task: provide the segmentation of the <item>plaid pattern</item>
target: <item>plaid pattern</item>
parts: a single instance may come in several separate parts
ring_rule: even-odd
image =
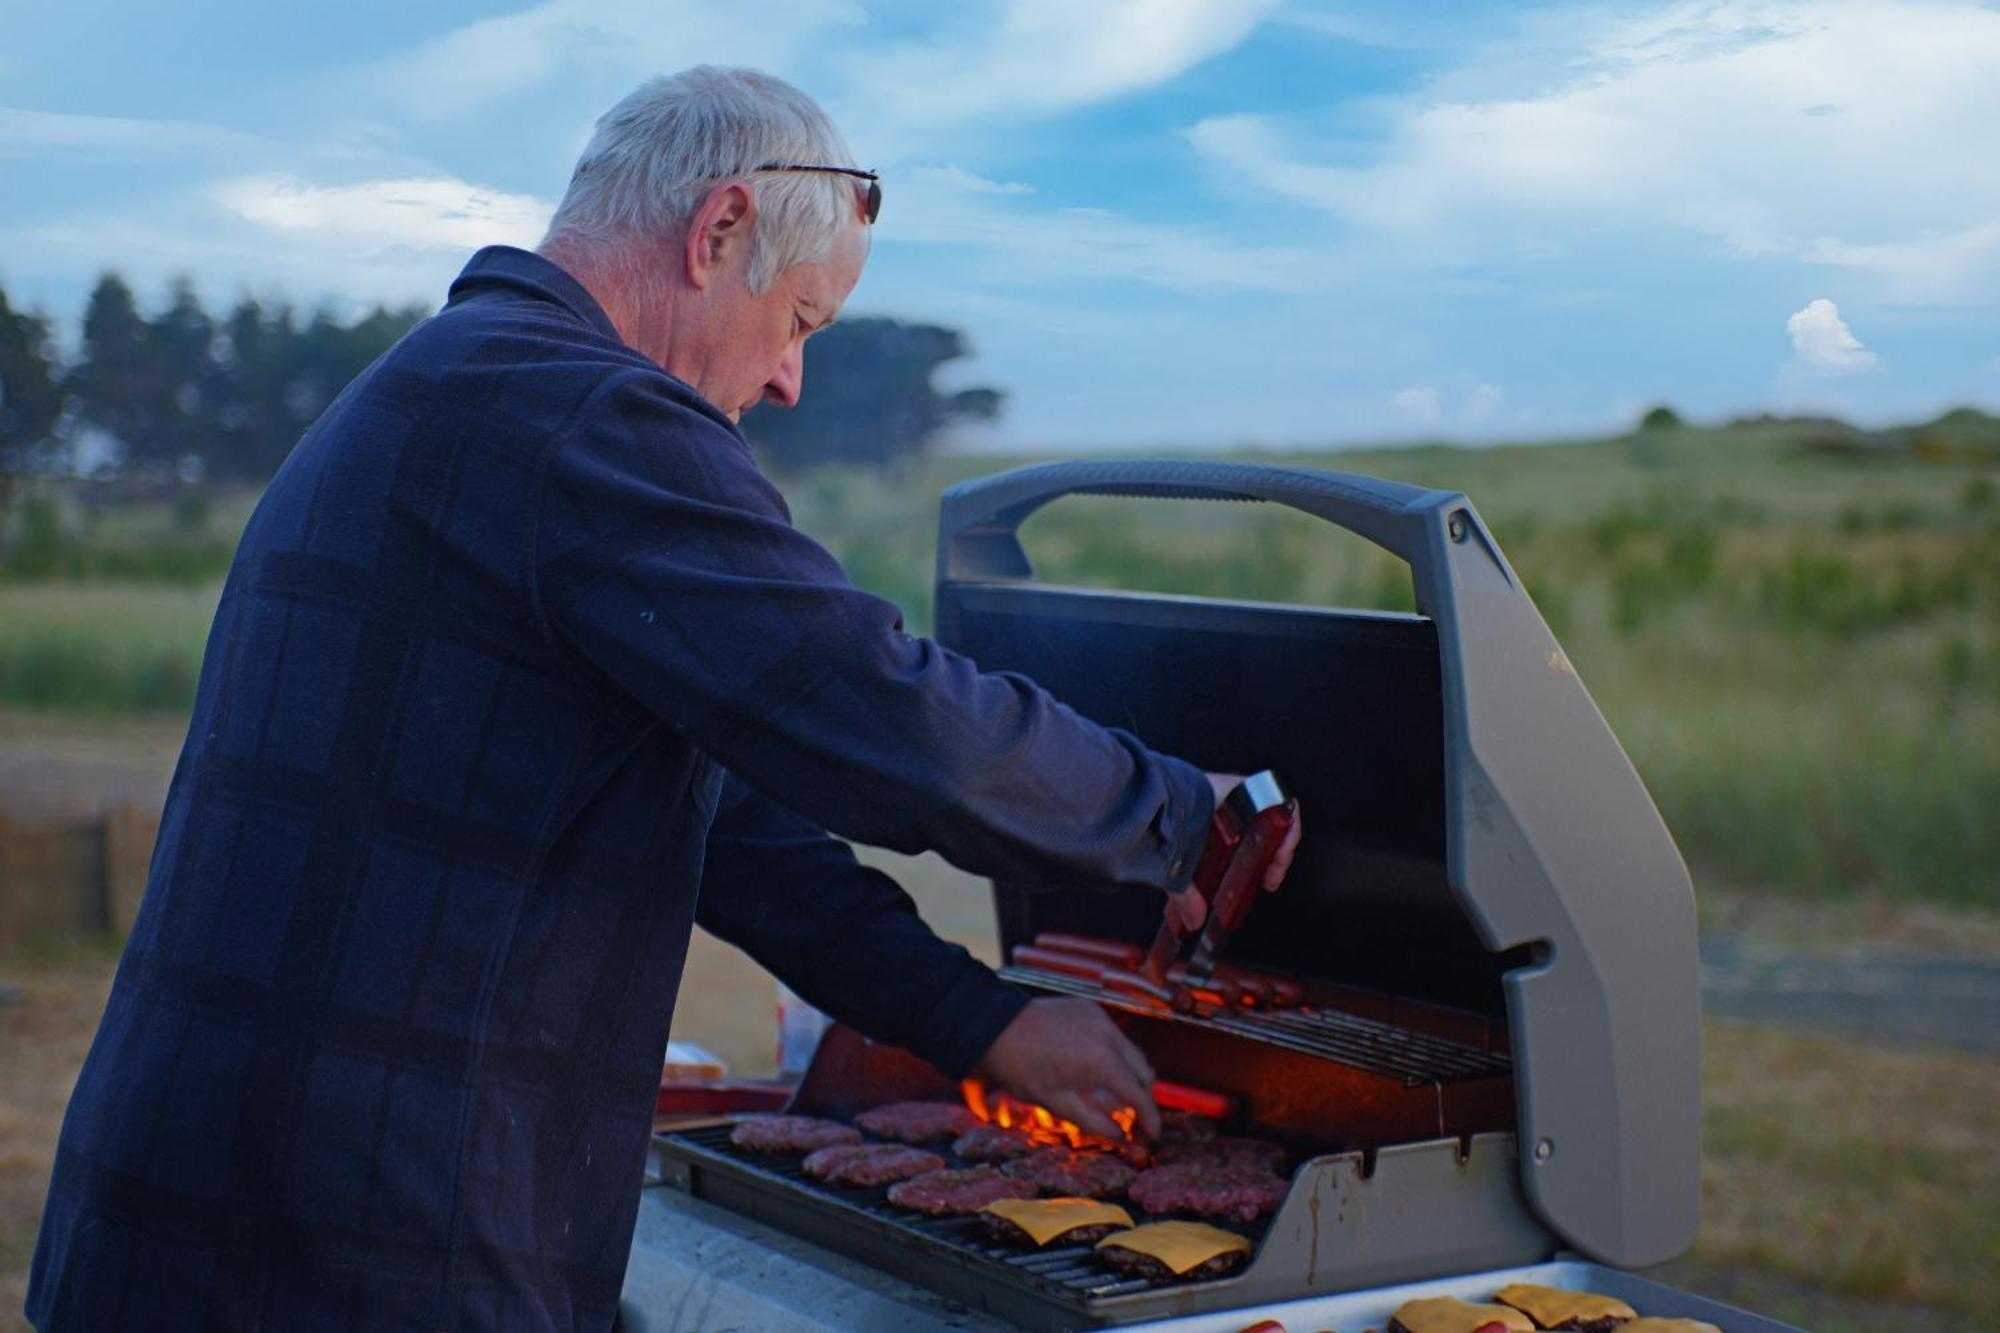
[[[895,608],[852,587],[829,554],[799,533],[727,418],[627,346],[581,286],[540,257],[498,247],[474,256],[444,307],[347,388],[289,458],[249,523],[214,621],[188,739],[170,789],[146,899],[67,1115],[32,1275],[28,1314],[41,1329],[194,1328],[297,1330],[607,1328],[623,1277],[662,1047],[693,921],[742,946],[835,1015],[955,1071],[970,1066],[1024,1000],[918,920],[906,895],[821,830],[905,850],[933,848],[972,871],[1157,886],[1183,879],[1204,834],[1210,797],[1200,772],[1083,720],[1020,678],[992,674],[902,629]]]

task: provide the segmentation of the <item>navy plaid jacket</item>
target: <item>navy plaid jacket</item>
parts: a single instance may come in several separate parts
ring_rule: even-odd
[[[1200,771],[1086,721],[1036,688],[905,633],[894,607],[851,586],[832,556],[799,532],[727,417],[623,342],[582,286],[542,257],[498,247],[473,257],[446,304],[349,386],[300,442],[250,519],[221,600],[139,917],[67,1114],[33,1268],[27,1314],[42,1329],[201,1328],[286,1330],[607,1328],[626,1264],[662,1050],[692,922],[743,947],[819,1006],[954,1073],[970,1067],[1025,1000],[922,923],[904,893],[823,831],[904,851],[933,849],[978,874],[1177,888],[1203,839],[1212,798]]]

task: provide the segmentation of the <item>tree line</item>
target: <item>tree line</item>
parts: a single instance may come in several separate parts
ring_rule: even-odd
[[[172,488],[210,480],[259,484],[269,479],[303,432],[347,383],[430,312],[422,306],[376,307],[348,321],[324,307],[305,315],[291,305],[244,298],[219,317],[206,310],[188,279],[174,280],[156,314],[145,314],[124,278],[106,272],[89,294],[73,356],[62,353],[46,313],[15,310],[0,287],[0,517],[14,485],[30,476],[128,478]],[[827,328],[808,343],[806,396],[798,410],[761,407],[746,416],[744,430],[771,464],[789,470],[823,460],[880,465],[917,457],[954,423],[995,419],[1003,396],[989,387],[941,393],[932,382],[938,368],[969,353],[959,330],[883,318],[859,318]]]

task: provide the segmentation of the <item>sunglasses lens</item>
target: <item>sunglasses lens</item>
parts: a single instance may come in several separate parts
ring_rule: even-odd
[[[870,180],[865,203],[865,213],[868,223],[874,224],[879,214],[882,194],[879,182]]]

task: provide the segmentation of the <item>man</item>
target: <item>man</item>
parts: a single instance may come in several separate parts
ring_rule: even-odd
[[[50,1329],[605,1329],[626,1263],[657,1070],[692,922],[744,947],[814,1003],[957,1074],[973,1068],[1104,1133],[1106,1107],[1132,1103],[1154,1127],[1145,1060],[1088,1001],[1026,998],[923,926],[905,895],[823,831],[909,851],[933,848],[972,871],[1168,893],[1185,887],[1220,781],[1081,719],[1018,677],[995,676],[903,630],[894,608],[852,587],[829,555],[795,530],[734,425],[758,401],[797,402],[805,337],[830,323],[859,276],[879,195],[814,103],[756,73],[701,68],[645,85],[601,120],[539,254],[494,247],[472,258],[442,309],[348,387],[287,460],[248,525],[216,616],[142,911],[67,1116],[29,1290],[29,1318]]]

